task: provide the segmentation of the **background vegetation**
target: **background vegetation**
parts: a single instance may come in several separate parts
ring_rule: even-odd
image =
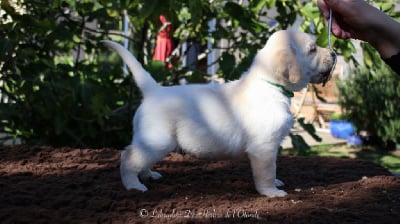
[[[214,49],[220,48],[220,39],[229,40],[223,54],[216,61],[219,65],[218,76],[227,80],[238,78],[248,67],[257,50],[262,48],[268,38],[274,31],[288,28],[299,18],[304,18],[301,29],[316,35],[319,45],[327,46],[327,31],[314,1],[266,0],[249,0],[247,5],[240,4],[243,1],[210,0],[83,0],[79,1],[69,0],[1,0],[0,47],[0,91],[2,102],[0,106],[0,132],[7,133],[8,138],[21,138],[26,144],[40,144],[100,147],[105,146],[119,147],[129,143],[131,136],[131,120],[133,112],[140,101],[140,96],[130,77],[123,75],[120,59],[99,44],[99,40],[104,39],[122,40],[122,17],[126,9],[132,31],[129,36],[130,49],[161,84],[167,85],[174,84],[183,77],[192,82],[204,81],[207,76],[204,67],[190,72],[181,64],[180,60],[175,60],[173,69],[167,70],[164,66],[152,61],[152,51],[154,47],[154,38],[160,26],[158,18],[162,13],[174,24],[174,37],[177,46],[187,41],[198,41],[203,47],[210,38]],[[334,40],[334,48],[350,62],[357,64],[353,55],[355,48],[350,41]],[[368,45],[362,44],[368,72],[383,64],[380,59]],[[382,1],[375,4],[394,17],[399,18],[399,13],[395,12],[393,4]],[[297,136],[291,135],[298,148],[308,148]],[[217,22],[215,31],[210,33],[208,23],[215,18]],[[271,24],[267,22],[275,20],[276,24]],[[210,49],[203,49],[206,55]],[[304,126],[312,132],[312,127]]]
[[[400,143],[400,104],[398,103],[400,98],[400,77],[385,66],[383,66],[371,71],[365,67],[354,69],[354,73],[345,80],[338,82],[338,86],[341,93],[340,100],[341,107],[346,111],[346,117],[356,126],[358,130],[362,130],[367,132],[370,139],[374,139],[375,142],[371,142],[380,147],[390,149],[396,149],[396,143]]]

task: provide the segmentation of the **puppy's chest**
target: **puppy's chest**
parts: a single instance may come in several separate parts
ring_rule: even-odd
[[[246,111],[240,110],[242,111],[241,115],[243,119],[243,123],[247,130],[251,133],[262,133],[265,135],[286,135],[294,123],[294,119],[292,114],[290,111],[289,104],[285,102],[278,102],[271,100],[272,101],[267,101],[262,104],[261,103],[257,104],[252,107],[248,107]]]
[[[257,119],[258,117],[258,123],[266,128],[269,128],[273,130],[274,127],[278,128],[278,129],[290,127],[294,124],[294,120],[293,116],[289,110],[279,109],[281,110],[277,109],[270,108],[269,110],[265,110],[263,114],[258,114]]]

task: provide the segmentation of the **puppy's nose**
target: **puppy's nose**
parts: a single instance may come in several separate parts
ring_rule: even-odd
[[[332,58],[336,58],[337,56],[335,52],[333,51],[331,51],[330,54]]]

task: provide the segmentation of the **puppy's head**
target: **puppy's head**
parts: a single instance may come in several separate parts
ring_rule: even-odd
[[[331,71],[335,63],[336,55],[326,48],[322,48],[316,45],[315,40],[309,35],[305,33],[285,30],[276,32],[272,35],[263,49],[259,51],[254,62],[255,66],[262,69],[266,79],[276,82],[285,86],[292,91],[298,91],[305,87],[309,83],[324,83],[329,80]]]

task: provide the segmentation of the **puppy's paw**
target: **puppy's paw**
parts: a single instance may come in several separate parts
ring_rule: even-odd
[[[148,190],[148,189],[145,185],[138,183],[138,184],[127,186],[126,187],[127,190],[137,190],[143,192],[149,191]]]
[[[141,173],[140,176],[140,177],[142,180],[146,180],[150,178],[154,180],[160,179],[163,176],[159,173],[154,171],[152,171],[149,169],[150,170],[146,170],[146,171]]]
[[[148,189],[145,185],[141,183],[137,175],[135,174],[129,173],[131,174],[126,174],[121,176],[121,179],[124,186],[127,190],[130,190],[135,189],[139,191],[144,192],[148,190]]]
[[[158,179],[162,178],[162,175],[159,173],[155,171],[150,171],[150,178],[154,180],[158,180]]]
[[[275,179],[275,186],[277,187],[281,187],[285,185],[284,182],[278,179]]]
[[[258,192],[261,194],[271,198],[276,197],[283,197],[287,195],[287,193],[285,191],[277,189],[278,188],[265,188],[261,189],[258,189]]]

